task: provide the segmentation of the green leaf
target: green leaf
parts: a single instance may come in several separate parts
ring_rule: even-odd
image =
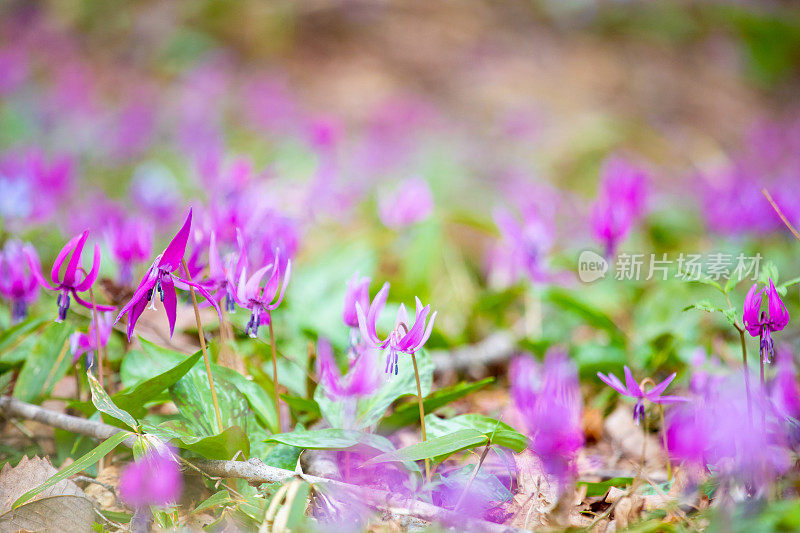
[[[275,467],[287,470],[294,471],[297,465],[297,462],[303,450],[302,448],[278,443],[270,449],[268,453],[262,459],[265,464]]]
[[[218,376],[233,385],[237,390],[243,394],[250,406],[261,421],[265,425],[272,431],[278,430],[277,418],[274,401],[266,391],[256,383],[249,380],[234,370],[216,365],[212,365],[212,373],[216,380]]]
[[[709,300],[702,300],[687,306],[683,308],[683,311],[693,310],[698,310],[707,312],[711,313],[716,312],[724,313],[724,309],[711,303]]]
[[[474,429],[463,429],[450,434],[438,437],[391,452],[384,453],[368,460],[365,464],[372,464],[388,462],[404,462],[435,458],[444,458],[458,451],[484,445],[489,441],[486,435]]]
[[[614,487],[623,488],[629,486],[632,482],[633,478],[629,477],[617,477],[604,481],[598,482],[578,481],[577,485],[587,485],[587,492],[586,496],[589,497],[603,496],[607,492],[609,488]]]
[[[284,394],[279,395],[290,407],[295,412],[308,413],[317,417],[321,416],[321,414],[319,406],[315,400]]]
[[[191,433],[179,423],[171,421],[157,426],[147,423],[143,423],[143,429],[148,433],[155,435],[163,441],[167,441],[180,448],[191,451],[207,459],[231,460],[240,450],[246,459],[250,457],[250,445],[248,436],[240,426],[229,427],[221,433],[210,436],[197,436]]]
[[[477,414],[465,414],[448,419],[444,419],[433,415],[426,415],[426,424],[429,435],[436,437],[444,436],[462,429],[474,429],[491,439],[492,444],[507,447],[518,453],[527,448],[528,442],[526,437],[509,425],[489,417]]]
[[[68,340],[73,328],[68,323],[52,324],[38,338],[22,368],[16,382],[13,396],[23,401],[34,402],[39,398],[46,396],[52,388],[65,374],[71,363]]]
[[[299,531],[308,530],[307,524],[308,520],[305,513],[307,505],[311,487],[309,483],[303,481],[296,492],[292,501],[286,526],[288,531]]]
[[[710,278],[701,278],[697,279],[692,279],[688,281],[699,283],[710,286],[723,293],[726,292],[720,284],[719,282]]]
[[[0,353],[5,354],[13,345],[21,342],[27,337],[49,321],[48,320],[35,317],[29,317],[29,318],[0,332]],[[3,361],[3,357],[0,357],[0,361]]]
[[[466,396],[494,382],[494,378],[490,377],[474,383],[461,382],[455,385],[438,390],[427,396],[423,402],[424,411],[429,414],[441,407]],[[419,418],[419,410],[417,402],[410,402],[399,406],[395,409],[394,413],[382,420],[380,426],[381,430],[390,430],[400,428],[417,422]]]
[[[42,484],[35,488],[25,493],[16,500],[11,508],[17,508],[32,498],[60,481],[80,472],[99,461],[103,457],[115,448],[131,435],[131,432],[121,431],[103,442],[95,448],[52,476]]]
[[[87,376],[92,398],[92,402],[98,410],[124,423],[135,431],[138,431],[138,425],[135,419],[128,413],[117,406],[102,388],[95,377],[88,371]]]
[[[769,284],[770,278],[774,284],[778,284],[779,280],[779,274],[777,266],[774,261],[768,259],[759,271],[758,280],[765,285]]]
[[[156,376],[139,383],[129,390],[119,392],[112,397],[113,402],[121,408],[129,412],[137,418],[145,417],[147,410],[144,405],[155,398],[162,392],[180,380],[199,360],[203,353],[199,351],[186,358],[175,366]]]
[[[193,513],[197,513],[204,510],[224,506],[226,506],[231,503],[230,493],[226,490],[220,490],[202,502],[194,509]]]
[[[592,304],[577,297],[573,291],[556,287],[552,287],[543,292],[543,296],[553,304],[568,312],[572,313],[586,321],[590,325],[598,329],[608,332],[614,342],[623,346],[627,341],[626,335],[607,314]]]
[[[365,445],[384,452],[394,451],[396,447],[387,439],[379,435],[359,431],[329,428],[309,431],[301,430],[269,436],[265,441],[270,442],[275,442],[306,449],[324,449],[341,450],[360,445]]]
[[[731,276],[727,281],[724,287],[724,293],[727,294],[734,290],[737,285],[741,282],[741,278],[737,276]]]
[[[205,437],[217,434],[219,428],[213,403],[210,386],[205,371],[196,366],[169,389],[173,401],[191,430],[196,435]],[[248,413],[248,404],[242,393],[226,379],[219,376],[214,380],[218,403],[224,427],[238,426],[246,428],[246,417]]]

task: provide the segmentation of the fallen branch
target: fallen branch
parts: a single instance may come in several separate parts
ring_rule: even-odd
[[[514,355],[519,336],[509,331],[500,331],[491,334],[484,339],[474,344],[466,345],[447,351],[432,351],[431,356],[437,373],[440,374],[449,371],[463,371],[478,368],[483,368],[508,361]]]
[[[467,526],[470,530],[490,532],[514,532],[518,529],[480,520],[466,520],[464,515],[424,502],[404,498],[386,491],[362,487],[316,476],[301,474],[267,465],[257,459],[245,461],[203,460],[189,460],[190,463],[207,475],[225,478],[239,478],[254,484],[282,482],[292,478],[299,477],[311,484],[325,484],[348,492],[361,501],[381,510],[388,510],[391,514],[411,516],[429,522],[456,523]],[[8,418],[20,418],[34,421],[100,440],[108,439],[122,430],[107,424],[56,412],[6,396],[0,396],[0,413]],[[122,442],[125,446],[132,447],[137,437],[132,436]]]

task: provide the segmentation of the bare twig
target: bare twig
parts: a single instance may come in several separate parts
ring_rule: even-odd
[[[762,188],[761,191],[783,222],[792,233],[799,242],[800,240],[800,233],[791,223],[774,200],[771,195],[766,188]]]
[[[246,461],[200,460],[191,459],[190,463],[207,475],[225,478],[236,478],[243,479],[252,484],[272,483],[281,482],[298,477],[311,484],[325,484],[345,491],[371,506],[383,510],[390,510],[399,507],[404,508],[408,515],[430,522],[466,523],[468,530],[495,533],[520,531],[519,529],[481,520],[468,520],[464,515],[424,502],[408,499],[387,491],[363,487],[315,476],[301,474],[267,465],[257,459]],[[48,425],[101,440],[109,438],[122,430],[104,423],[80,418],[46,409],[6,396],[0,396],[0,413],[6,416],[33,420]],[[138,436],[132,435],[122,443],[128,447],[132,447]]]
[[[502,363],[510,359],[514,353],[519,335],[509,331],[500,331],[491,334],[484,339],[474,344],[462,346],[451,351],[432,351],[431,354],[437,374],[449,371],[463,371],[472,368]]]

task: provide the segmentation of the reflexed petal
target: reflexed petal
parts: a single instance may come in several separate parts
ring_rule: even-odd
[[[277,308],[283,300],[285,292],[287,288],[291,272],[291,266],[292,268],[291,260],[288,260],[286,270],[284,274],[283,281],[280,293],[277,300],[272,303],[268,306],[268,309],[273,310]]]
[[[78,241],[72,253],[72,255],[64,273],[64,277],[62,281],[62,285],[71,287],[75,285],[76,273],[77,269],[80,265],[80,261],[83,248],[88,237],[88,230],[85,230]]]
[[[638,384],[633,377],[631,371],[627,365],[624,368],[626,382],[626,387],[628,391],[628,394],[634,397],[642,397],[643,395],[641,390]]]
[[[398,344],[398,349],[404,351],[413,346],[418,344],[425,330],[427,316],[430,311],[430,306],[425,306],[425,307],[417,311],[417,313],[413,327],[402,338]]]
[[[75,287],[77,291],[85,291],[89,289],[97,278],[99,272],[101,255],[100,252],[100,246],[96,242],[95,246],[92,266],[89,272],[79,284]]]
[[[116,307],[107,305],[97,304],[93,307],[91,302],[84,300],[73,290],[71,292],[72,297],[76,300],[77,303],[88,309],[96,308],[97,311],[106,312],[115,311]]]
[[[760,312],[763,290],[757,292],[757,284],[754,283],[748,292],[745,298],[743,308],[743,323],[749,334],[754,337],[759,335],[760,327]]]
[[[433,328],[435,320],[438,314],[438,311],[435,311],[431,316],[424,334],[420,341],[417,345],[417,349],[418,349],[427,342],[432,333]]]
[[[661,395],[665,391],[669,384],[673,381],[676,376],[676,373],[674,373],[657,385],[650,390],[646,392],[646,396],[651,397],[656,397]]]
[[[671,396],[663,396],[656,398],[649,398],[647,399],[654,403],[666,404],[671,403],[690,402],[691,400],[687,398],[678,396]]]
[[[164,276],[161,281],[161,285],[164,296],[163,305],[168,319],[170,330],[170,337],[172,337],[174,333],[177,309],[177,297],[174,283],[170,276]]]
[[[259,299],[261,295],[260,282],[267,271],[274,267],[270,264],[260,269],[253,274],[246,283],[244,290],[245,299]]]
[[[147,299],[141,299],[134,302],[128,313],[127,335],[129,342],[132,340],[132,334],[134,330],[136,323],[144,310],[147,306]],[[116,319],[119,320],[119,317]]]
[[[120,311],[114,323],[118,323],[122,316],[132,308],[140,301],[146,301],[146,296],[149,290],[153,289],[156,284],[159,273],[154,262],[148,270],[130,300]]]
[[[373,337],[377,340],[376,323],[377,318],[384,308],[388,295],[390,285],[387,281],[376,295],[371,304],[366,318],[367,318],[366,322],[367,330],[371,332]]]
[[[769,318],[773,331],[780,331],[788,324],[789,318],[788,310],[782,301],[771,279],[769,281],[768,304]]]
[[[209,277],[213,279],[221,279],[225,277],[225,271],[218,250],[215,233],[213,231],[210,237],[208,261],[209,269]]]
[[[38,256],[32,245],[27,245],[22,249],[27,259],[30,270],[36,280],[40,284],[44,287],[51,290],[57,290],[57,288],[50,285],[45,278],[41,270]]]
[[[612,372],[607,376],[598,371],[597,375],[604,383],[621,394],[628,395],[628,391],[619,379]]]
[[[183,225],[164,251],[158,264],[159,267],[170,272],[177,270],[180,266],[185,254],[186,247],[190,233],[192,217],[192,210],[191,207]]]
[[[59,272],[67,256],[76,246],[79,240],[84,239],[89,230],[77,235],[69,240],[60,251],[55,260],[51,272],[51,279],[54,284],[60,285],[61,281],[59,277]]]

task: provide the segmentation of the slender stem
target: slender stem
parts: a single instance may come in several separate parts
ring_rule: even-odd
[[[215,387],[208,354],[206,346],[204,332],[201,321],[200,314],[194,287],[189,285],[190,294],[192,299],[200,343],[204,359],[206,371],[210,387],[211,395],[220,434],[224,430],[222,419]],[[186,259],[182,259],[182,265],[189,282],[193,281],[185,260]]]
[[[277,420],[278,427],[278,431],[282,432],[282,420],[280,408],[280,400],[278,386],[278,379],[277,360],[275,340],[271,316],[269,316],[269,322],[268,326],[270,337],[273,371],[274,397]]]
[[[660,419],[662,436],[663,447],[665,452],[667,461],[667,465],[668,481],[671,481],[672,477],[672,469],[671,460],[668,447],[668,442],[667,431],[665,423],[664,410],[663,404],[658,404],[659,408]]]
[[[796,239],[800,241],[800,233],[790,222],[776,203],[766,188],[762,188],[761,191],[783,222],[792,233]]]
[[[747,352],[745,334],[744,329],[740,328],[737,326],[740,336],[742,351],[743,362],[747,403],[748,417],[751,428],[753,423],[752,408],[752,404],[749,379],[749,371],[747,361]]]
[[[427,437],[425,421],[425,417],[421,387],[417,363],[414,352],[411,355],[415,376],[418,395],[418,400],[420,415],[422,438],[423,442],[427,440]],[[430,466],[430,462],[428,458],[425,459],[426,481],[429,483],[431,479]]]
[[[100,387],[103,388],[103,376],[104,372],[102,350],[100,335],[100,326],[98,318],[96,303],[94,296],[93,290],[90,286],[89,291],[90,299],[92,306],[92,315],[95,327],[96,351],[98,362],[98,374]]]

